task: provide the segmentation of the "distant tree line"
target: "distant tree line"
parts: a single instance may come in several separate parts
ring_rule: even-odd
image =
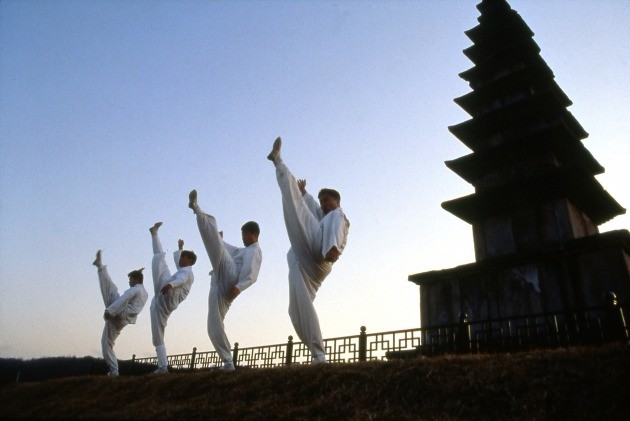
[[[107,372],[107,367],[105,362],[102,358],[86,357],[49,357],[44,358],[25,360],[12,358],[8,359],[4,358],[0,359],[0,385],[5,385],[15,383],[41,381],[57,378],[92,375],[105,375]],[[120,375],[142,375],[150,372],[155,368],[153,364],[141,364],[137,362],[132,364],[131,360],[119,360]]]

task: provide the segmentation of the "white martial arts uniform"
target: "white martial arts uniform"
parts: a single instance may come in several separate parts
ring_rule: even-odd
[[[117,358],[113,349],[115,342],[121,331],[127,324],[135,324],[137,319],[137,315],[141,312],[148,298],[148,294],[141,283],[136,284],[125,291],[122,296],[119,295],[118,289],[109,276],[106,266],[102,266],[98,268],[98,276],[103,300],[107,310],[111,316],[110,319],[106,319],[101,341],[103,357],[109,369],[109,375],[118,375],[118,365]]]
[[[234,285],[242,292],[256,282],[262,262],[262,252],[257,242],[246,247],[239,248],[224,242],[219,233],[215,217],[196,209],[198,227],[213,269],[210,273],[211,282],[208,305],[208,313],[207,326],[209,338],[222,361],[227,366],[233,366],[231,345],[225,333],[224,324],[224,319],[232,301],[230,294],[231,289]]]
[[[324,215],[316,200],[308,193],[303,196],[299,189],[296,179],[284,163],[281,161],[276,163],[276,176],[281,191],[285,223],[291,247],[287,255],[289,270],[289,314],[295,330],[301,340],[311,352],[314,361],[325,361],[325,350],[318,318],[313,303],[317,291],[332,268],[332,263],[323,259],[327,252],[334,246],[338,249],[340,255],[345,247],[350,223],[340,207]]]
[[[166,369],[167,365],[167,355],[164,342],[164,333],[168,318],[171,314],[187,296],[194,281],[194,276],[192,270],[192,266],[179,267],[179,260],[182,250],[177,250],[174,254],[174,259],[178,271],[172,276],[165,260],[165,254],[157,234],[154,234],[152,238],[153,251],[152,272],[154,287],[154,296],[152,300],[150,308],[152,336],[153,345],[155,346],[158,360],[158,369]],[[162,294],[161,289],[169,283],[172,287],[168,294]]]

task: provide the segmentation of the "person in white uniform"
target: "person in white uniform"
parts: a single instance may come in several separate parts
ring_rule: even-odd
[[[108,273],[106,266],[102,264],[102,251],[98,250],[93,265],[97,267],[98,276],[102,297],[106,308],[104,314],[105,325],[102,336],[101,343],[103,356],[108,368],[108,376],[119,376],[117,357],[113,349],[117,338],[126,324],[135,324],[138,315],[142,310],[148,298],[148,295],[143,285],[143,268],[129,273],[129,287],[121,296]]]
[[[157,231],[163,222],[157,222],[149,229],[151,234],[153,251],[152,272],[154,287],[154,296],[150,305],[152,337],[153,344],[156,349],[158,367],[152,374],[168,373],[168,367],[167,354],[164,341],[164,334],[168,319],[171,314],[187,297],[194,281],[194,276],[192,268],[198,258],[192,250],[183,250],[184,240],[178,240],[178,249],[174,254],[175,263],[178,270],[172,276],[166,263],[165,256]]]
[[[248,221],[241,228],[241,235],[244,246],[240,248],[223,241],[223,232],[219,231],[215,217],[202,211],[197,202],[197,190],[192,190],[189,194],[189,206],[196,214],[199,231],[205,247],[213,269],[210,273],[211,281],[209,296],[207,327],[209,337],[216,351],[223,363],[221,369],[231,371],[235,370],[231,349],[231,345],[225,333],[224,320],[231,304],[235,298],[257,280],[262,261],[262,253],[258,241],[260,230],[259,225],[254,221]]]
[[[339,258],[345,248],[350,224],[340,206],[340,195],[335,189],[321,189],[318,195],[319,205],[306,190],[306,180],[296,180],[281,158],[281,137],[275,140],[271,153],[267,157],[276,166],[276,178],[281,191],[284,219],[291,247],[287,255],[289,270],[289,314],[295,330],[301,340],[310,350],[312,357],[312,363],[326,362],[326,354],[318,318],[313,302],[317,292],[323,281],[330,273],[333,265]]]

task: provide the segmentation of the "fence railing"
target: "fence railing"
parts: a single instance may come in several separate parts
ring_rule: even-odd
[[[525,351],[537,348],[563,347],[602,344],[608,342],[630,343],[627,319],[628,307],[618,303],[614,294],[609,293],[606,305],[568,312],[542,313],[517,317],[491,319],[469,322],[466,314],[461,313],[459,323],[454,324],[367,334],[365,325],[361,327],[358,335],[330,338],[324,340],[328,362],[333,363],[349,363],[363,361],[407,358],[419,356],[432,356],[448,353],[480,353]],[[238,343],[234,343],[233,358],[236,366],[255,368],[275,367],[296,364],[309,364],[311,360],[310,352],[303,342],[293,342],[293,337],[289,335],[287,343],[241,348]],[[198,352],[194,347],[191,354],[168,355],[169,368],[177,370],[188,370],[210,368],[223,364],[216,351]],[[157,365],[157,357],[136,359],[134,354],[131,363]]]

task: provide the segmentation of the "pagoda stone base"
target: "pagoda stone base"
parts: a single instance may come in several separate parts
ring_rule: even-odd
[[[458,323],[460,313],[466,313],[469,320],[483,320],[527,315],[546,312],[559,312],[603,305],[605,294],[610,291],[614,291],[620,303],[630,303],[630,234],[627,229],[579,238],[568,242],[560,249],[504,256],[448,269],[411,275],[408,279],[420,286],[421,327]]]

